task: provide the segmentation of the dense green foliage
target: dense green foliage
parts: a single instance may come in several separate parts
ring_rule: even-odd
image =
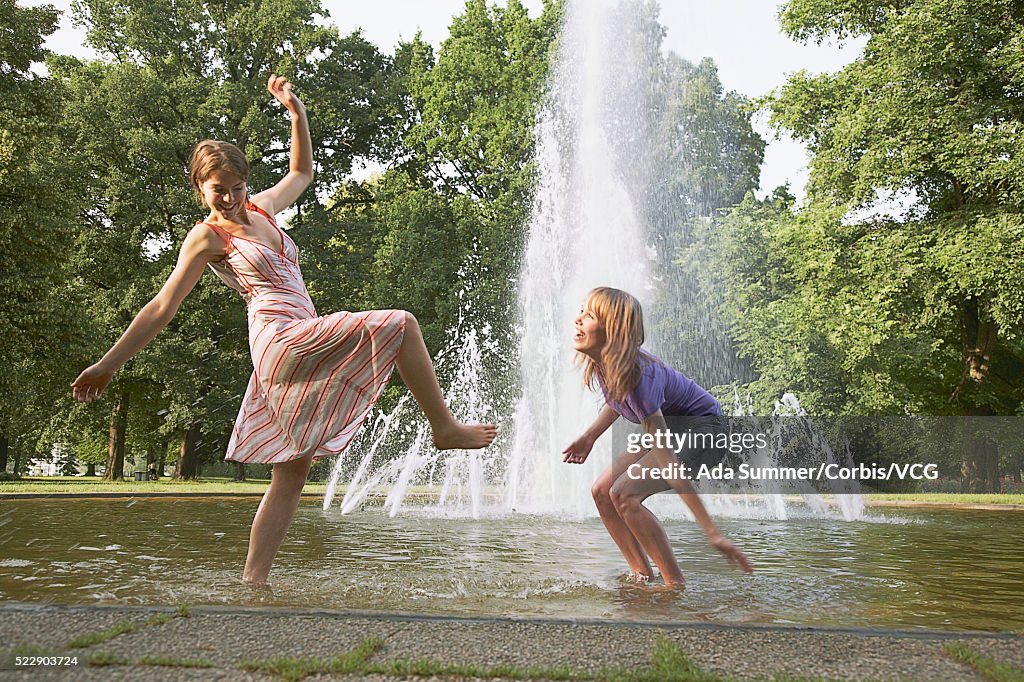
[[[838,73],[817,75],[800,72],[766,101],[774,124],[808,144],[811,154],[811,178],[806,205],[797,208],[783,195],[746,202],[730,215],[720,234],[721,261],[731,295],[728,308],[740,346],[761,375],[754,386],[765,401],[784,389],[797,390],[811,411],[839,414],[1018,414],[1022,408],[1024,294],[1021,141],[1024,112],[1021,55],[1024,12],[1018,2],[899,2],[792,0],[780,11],[783,29],[802,40],[866,36],[863,55]]]
[[[784,390],[796,391],[809,411],[825,414],[1012,415],[1024,413],[1024,174],[1021,130],[1024,125],[1024,6],[1020,2],[915,0],[906,2],[791,0],[781,9],[782,28],[797,40],[865,37],[864,54],[836,74],[798,73],[765,101],[775,124],[809,146],[811,175],[806,204],[797,208],[784,192],[762,201],[749,198],[731,214],[715,237],[715,247],[730,296],[726,308],[737,343],[760,375],[752,385],[762,410]]]
[[[76,275],[66,255],[74,249],[76,217],[82,209],[80,176],[64,157],[68,142],[59,117],[59,88],[53,81],[31,73],[30,66],[44,57],[43,40],[56,29],[58,14],[51,7],[22,8],[12,0],[1,0],[0,13],[4,25],[18,28],[0,32],[0,239],[0,368],[0,459],[5,468],[9,445],[34,449],[44,427],[49,421],[55,400],[66,393],[69,375],[86,357],[80,349],[83,330],[75,313],[80,304],[74,289],[67,284]]]

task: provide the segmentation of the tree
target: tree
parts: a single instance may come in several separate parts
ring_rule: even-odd
[[[658,351],[666,362],[685,371],[703,385],[725,385],[747,377],[748,370],[736,360],[736,351],[717,310],[722,292],[712,271],[713,258],[680,258],[681,252],[693,246],[708,227],[717,225],[723,211],[734,206],[757,187],[765,143],[751,128],[748,100],[736,93],[724,91],[715,64],[708,58],[695,65],[670,54],[661,58],[662,79],[659,84],[650,133],[653,145],[650,176],[637,191],[642,198],[643,220],[648,227],[657,258],[655,268],[660,287],[649,317],[654,321],[652,337],[661,340]]]
[[[468,322],[480,327],[489,323],[501,338],[512,330],[514,283],[524,242],[535,178],[533,128],[543,98],[550,59],[561,16],[561,5],[547,1],[540,16],[532,20],[519,0],[510,0],[505,7],[488,5],[484,0],[467,0],[464,13],[455,18],[435,60],[429,47],[418,39],[399,51],[414,122],[402,137],[403,160],[400,166],[408,176],[447,201],[457,222],[444,267],[453,276],[475,246],[480,256],[475,291],[469,292],[477,318]],[[457,278],[449,277],[444,297],[457,301]],[[452,305],[446,323],[453,324],[456,310]],[[430,195],[409,187],[425,199]]]
[[[800,41],[866,36],[864,54],[837,74],[796,74],[766,102],[774,123],[808,145],[812,156],[807,206],[794,216],[777,213],[765,229],[765,266],[781,270],[747,275],[737,297],[752,305],[739,331],[758,369],[775,378],[787,358],[791,371],[809,387],[815,408],[837,413],[913,412],[918,414],[1013,415],[1022,410],[1024,290],[1024,219],[1024,175],[1020,151],[1024,106],[1017,94],[1024,83],[1024,44],[1020,40],[1024,13],[1018,3],[921,0],[906,2],[791,0],[780,12],[783,29]],[[733,218],[733,228],[750,233],[749,217],[764,209],[749,201]],[[786,283],[788,290],[773,294],[757,287],[768,277]]]
[[[58,14],[52,7],[22,8],[10,0],[0,0],[0,16],[6,29],[0,33],[0,265],[0,338],[4,339],[0,377],[0,472],[7,468],[10,447],[18,449],[17,461],[28,461],[19,453],[34,454],[40,436],[62,397],[67,396],[68,373],[78,358],[82,331],[76,316],[78,308],[67,254],[74,249],[75,216],[80,209],[77,193],[79,168],[64,154],[67,144],[57,113],[61,93],[49,80],[32,72],[31,67],[45,58],[44,39],[56,29]]]

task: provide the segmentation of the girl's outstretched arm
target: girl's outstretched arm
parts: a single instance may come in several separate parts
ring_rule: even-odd
[[[605,405],[592,425],[578,438],[563,451],[565,455],[563,462],[572,463],[583,463],[587,458],[595,442],[618,418],[619,414],[609,407]]]
[[[84,370],[71,385],[74,399],[86,402],[98,399],[109,384],[117,370],[143,348],[166,326],[176,313],[181,302],[195,286],[208,263],[223,255],[223,244],[218,246],[208,227],[190,231],[181,248],[175,268],[158,294],[141,309],[127,329],[101,360]]]
[[[267,87],[271,94],[292,114],[292,132],[289,173],[272,187],[253,196],[251,201],[271,215],[281,212],[295,202],[313,179],[313,153],[307,118],[304,105],[292,91],[292,85],[286,78],[272,74],[268,80]]]
[[[752,565],[746,555],[721,533],[708,513],[699,496],[689,480],[677,477],[670,477],[666,481],[677,493],[690,510],[696,521],[705,532],[710,544],[722,553],[729,563],[746,573],[752,573]],[[667,433],[668,429],[663,414],[659,410],[644,420],[643,424],[646,433],[651,434],[656,444],[658,441],[657,432]],[[676,462],[674,454],[667,449],[655,447],[651,451],[662,468]]]

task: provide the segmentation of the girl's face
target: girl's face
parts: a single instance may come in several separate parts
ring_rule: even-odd
[[[573,341],[574,350],[595,357],[599,356],[601,350],[605,344],[606,338],[604,327],[597,318],[590,306],[585,306],[575,321],[576,332]]]
[[[200,187],[201,194],[205,203],[216,217],[231,221],[238,222],[240,216],[244,214],[247,194],[247,182],[228,170],[216,170],[209,175]]]

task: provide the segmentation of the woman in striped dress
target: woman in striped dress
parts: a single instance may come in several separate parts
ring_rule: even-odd
[[[494,425],[466,425],[457,421],[446,406],[416,319],[406,311],[387,310],[317,316],[299,271],[296,245],[272,218],[295,201],[313,178],[312,149],[304,107],[285,78],[271,75],[267,89],[292,115],[290,171],[276,186],[248,198],[246,158],[234,144],[206,140],[195,147],[191,164],[192,185],[211,214],[187,234],[174,270],[157,296],[140,311],[123,335],[100,361],[83,371],[72,385],[74,398],[84,401],[98,400],[117,370],[166,327],[207,266],[245,299],[248,309],[249,340],[254,369],[228,445],[227,460],[273,464],[272,481],[254,517],[243,580],[251,584],[264,584],[274,558],[292,520],[313,459],[343,452],[385,387],[394,366],[430,421],[435,446],[440,449],[472,449],[485,447],[496,437]]]

